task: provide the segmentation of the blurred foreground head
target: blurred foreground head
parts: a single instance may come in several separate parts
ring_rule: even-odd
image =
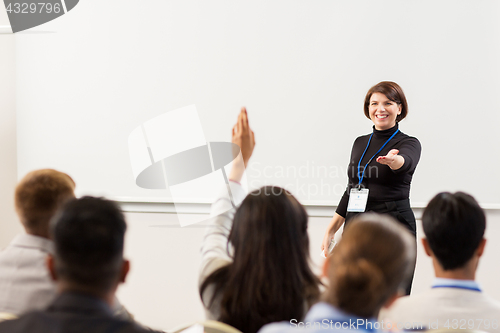
[[[123,215],[116,203],[100,198],[84,197],[68,202],[52,221],[51,226],[51,235],[55,244],[55,251],[52,268],[56,278],[67,289],[91,294],[99,297],[114,292],[119,283],[123,282],[128,271],[128,262],[123,260],[124,236],[126,229],[126,223]]]
[[[344,312],[365,318],[372,318],[377,317],[380,308],[396,298],[399,292],[404,293],[405,283],[410,276],[415,263],[416,255],[416,247],[414,238],[407,230],[391,217],[372,213],[357,215],[346,228],[340,241],[329,258],[325,268],[330,284],[325,300]]]

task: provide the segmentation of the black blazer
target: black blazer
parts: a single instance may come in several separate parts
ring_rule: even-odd
[[[36,311],[25,314],[18,319],[0,322],[0,333],[140,333],[153,332],[141,327],[134,323],[115,318],[110,308],[106,303],[99,299],[91,296],[75,293],[66,292],[59,295],[51,304],[48,308],[42,311]]]

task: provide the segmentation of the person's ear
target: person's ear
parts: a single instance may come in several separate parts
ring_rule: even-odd
[[[476,253],[478,257],[481,257],[483,255],[486,243],[486,239],[484,237],[480,242],[476,250]]]
[[[432,257],[433,252],[432,251],[428,242],[426,238],[422,238],[421,240],[426,254],[430,257]]]
[[[130,268],[130,261],[128,260],[123,260],[122,267],[120,273],[119,281],[120,283],[124,283],[129,272]]]
[[[56,274],[54,259],[52,255],[48,255],[46,258],[46,265],[50,275],[53,281],[57,281],[58,280],[57,273]]]

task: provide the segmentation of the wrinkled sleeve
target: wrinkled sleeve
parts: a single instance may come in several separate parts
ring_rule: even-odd
[[[410,137],[406,140],[405,140],[399,148],[399,155],[403,157],[405,161],[402,167],[396,170],[393,170],[394,173],[413,173],[419,161],[421,153],[421,145],[418,139]]]
[[[242,186],[238,183],[230,181],[230,184],[226,186],[222,189],[211,207],[210,221],[207,227],[201,249],[201,263],[199,277],[199,287],[206,278],[213,272],[219,268],[230,263],[232,260],[227,251],[228,239],[236,209],[241,203],[245,197],[246,193]]]

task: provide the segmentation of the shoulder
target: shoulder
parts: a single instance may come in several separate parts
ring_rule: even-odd
[[[213,274],[215,272],[224,267],[226,267],[232,263],[232,261],[223,258],[215,257],[208,262],[207,263],[200,272],[198,284],[200,289],[207,278]]]
[[[16,319],[7,320],[0,322],[0,332],[7,332],[11,333],[22,332],[32,332],[30,333],[46,332],[44,323],[47,323],[44,319],[41,311],[33,311],[22,316]]]
[[[498,301],[489,296],[482,293],[481,293],[485,302],[491,304],[491,306],[496,308],[499,312],[500,310],[500,301]]]
[[[371,135],[372,134],[365,134],[367,135],[358,136],[355,140],[353,144],[353,148],[354,147],[358,145],[366,145]]]
[[[47,313],[46,311],[35,311],[22,316],[17,319],[0,322],[0,332],[19,333],[29,332],[32,333],[44,333],[53,332],[54,327],[59,326],[65,333],[70,326],[78,324],[84,331],[101,332],[130,333],[154,333],[159,331],[150,330],[143,327],[134,322],[127,321],[110,317],[87,317],[88,321],[83,317]]]
[[[373,134],[372,133],[368,134],[359,136],[355,139],[355,142],[362,141],[367,141],[370,137]]]
[[[397,299],[394,303],[390,308],[383,308],[380,312],[379,316],[379,320],[386,320],[403,321],[409,318],[405,318],[408,316],[414,315],[417,310],[423,306],[428,307],[431,300],[437,295],[433,295],[433,290],[428,290],[423,293],[415,295],[401,297]]]
[[[400,132],[397,137],[397,141],[396,144],[400,147],[398,148],[408,149],[416,153],[420,153],[422,148],[421,145],[420,141],[415,137],[410,136],[404,133]]]
[[[462,314],[473,315],[481,313],[488,319],[490,313],[495,313],[495,317],[500,310],[500,303],[493,299],[483,293],[455,288],[438,288],[431,289],[423,293],[399,298],[390,308],[381,311],[379,319],[384,320],[389,319],[397,321],[402,321],[414,319],[418,320],[441,316],[445,314],[451,317],[458,316]]]
[[[397,135],[397,137],[401,142],[417,144],[420,146],[420,142],[417,138],[404,133],[400,131]]]

